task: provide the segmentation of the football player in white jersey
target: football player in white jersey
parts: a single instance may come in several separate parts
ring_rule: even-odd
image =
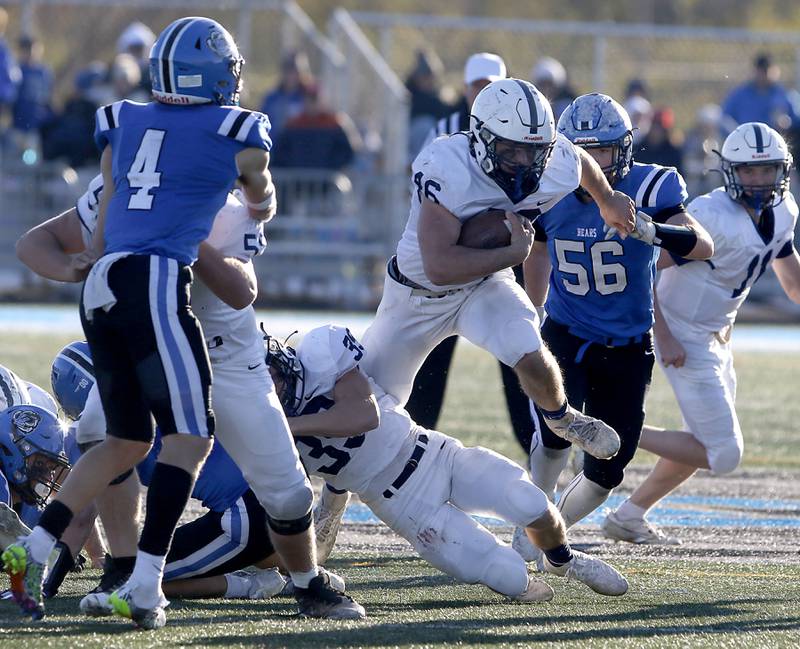
[[[730,340],[736,313],[750,292],[750,288],[771,263],[785,294],[795,303],[800,303],[800,258],[793,242],[799,208],[788,188],[792,159],[782,135],[763,123],[743,123],[727,137],[722,147],[721,163],[724,185],[691,201],[687,209],[713,237],[715,252],[709,261],[689,261],[663,253],[658,265],[663,268],[656,289],[656,321],[654,330],[657,356],[676,396],[684,422],[684,431],[668,431],[650,426],[644,428],[639,446],[661,457],[648,477],[616,511],[608,514],[602,526],[609,538],[637,543],[674,544],[680,540],[666,535],[646,520],[647,511],[701,468],[724,475],[737,468],[743,453],[743,438],[735,407],[736,379]]]
[[[398,403],[358,368],[369,356],[347,328],[332,325],[315,328],[304,337],[296,351],[267,336],[267,360],[306,468],[336,489],[357,493],[374,514],[412,545],[422,558],[438,569],[465,583],[480,583],[507,596],[524,601],[543,601],[554,596],[550,586],[529,576],[523,558],[468,515],[472,513],[494,516],[526,528],[531,540],[544,550],[544,570],[578,579],[600,594],[621,595],[627,591],[628,581],[610,565],[570,548],[561,516],[542,491],[531,482],[523,468],[495,452],[481,447],[465,448],[457,439],[418,426]]]
[[[226,203],[217,215],[208,238],[200,246],[198,259],[193,268],[199,279],[192,292],[192,307],[200,322],[206,339],[214,377],[213,396],[216,425],[215,436],[239,467],[269,516],[271,538],[296,587],[295,594],[303,614],[316,617],[364,617],[364,610],[358,603],[331,588],[326,574],[317,571],[311,510],[313,491],[301,463],[264,360],[263,350],[252,304],[257,292],[253,257],[264,250],[266,243],[261,223],[250,218],[248,210],[239,198],[230,193]],[[17,256],[33,270],[42,276],[61,281],[77,280],[71,257],[90,245],[102,192],[102,176],[97,176],[74,208],[32,229],[17,244]],[[129,503],[130,519],[138,508]]]
[[[479,93],[472,106],[470,132],[438,138],[419,154],[412,166],[414,189],[409,220],[388,269],[382,300],[374,320],[363,339],[371,353],[363,369],[401,403],[407,402],[416,372],[429,352],[445,338],[457,333],[490,352],[517,373],[524,391],[541,407],[556,434],[564,436],[593,455],[610,458],[619,449],[619,438],[613,429],[568,407],[557,363],[541,342],[537,312],[523,289],[516,284],[510,268],[527,259],[534,235],[529,218],[544,212],[580,185],[596,198],[606,222],[626,235],[635,223],[633,206],[628,196],[612,190],[595,160],[556,132],[551,109],[543,95],[529,82],[511,78],[493,81]],[[494,249],[474,249],[457,244],[463,223],[489,208],[505,209],[511,232],[510,245]]]

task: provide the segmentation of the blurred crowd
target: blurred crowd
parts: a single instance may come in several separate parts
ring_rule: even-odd
[[[644,79],[631,79],[627,84],[624,96],[616,98],[626,107],[634,125],[635,160],[645,163],[656,163],[677,168],[686,180],[690,197],[707,192],[721,184],[720,175],[708,172],[720,167],[715,151],[720,149],[725,138],[740,122],[761,121],[781,132],[793,149],[800,140],[800,91],[785,87],[780,81],[780,69],[768,53],[760,53],[754,59],[750,78],[735,86],[719,104],[705,104],[696,113],[694,122],[685,133],[676,127],[674,110],[669,106],[656,100]],[[405,82],[411,94],[411,120],[409,132],[409,160],[413,158],[432,135],[466,128],[464,120],[475,92],[495,78],[507,76],[505,65],[497,55],[485,53],[472,55],[465,65],[463,97],[454,102],[446,100],[450,90],[443,84],[444,67],[433,50],[419,50],[413,67]],[[542,57],[533,66],[527,78],[550,100],[556,120],[571,101],[581,93],[571,86],[567,70],[562,63],[551,57]],[[484,76],[475,76],[475,59],[480,56],[487,67]],[[452,118],[459,113],[461,120]],[[795,161],[800,157],[795,150]]]
[[[148,26],[136,21],[125,28],[117,39],[115,55],[110,62],[93,61],[75,73],[70,94],[58,107],[53,103],[54,73],[46,63],[44,44],[32,34],[23,34],[12,47],[4,37],[9,16],[0,7],[0,147],[30,165],[40,160],[60,160],[74,168],[96,165],[100,159],[92,137],[96,108],[121,98],[147,102],[150,97],[148,55],[156,36]],[[687,182],[691,196],[718,186],[720,178],[706,172],[718,166],[714,152],[737,123],[761,120],[783,133],[791,144],[800,140],[800,93],[781,84],[779,67],[766,52],[756,56],[750,77],[734,88],[717,104],[707,104],[698,110],[693,124],[684,133],[676,127],[673,108],[654,97],[645,79],[631,79],[621,100],[635,123],[636,160],[678,167]],[[272,167],[285,170],[312,169],[327,173],[370,170],[378,144],[367,145],[350,117],[329,107],[304,51],[285,53],[274,88],[252,106],[268,114],[272,125]],[[482,87],[494,79],[507,76],[505,62],[495,54],[482,53],[471,56],[464,68],[464,86],[460,95],[444,85],[445,68],[433,50],[419,50],[405,82],[411,98],[408,151],[409,161],[436,134],[468,128],[469,105]],[[580,91],[572,87],[566,67],[555,58],[545,57],[535,62],[527,77],[550,99],[556,118]]]

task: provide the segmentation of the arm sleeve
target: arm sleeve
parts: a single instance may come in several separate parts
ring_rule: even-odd
[[[794,252],[794,248],[793,241],[789,240],[784,245],[776,255],[776,259],[779,259],[791,256]]]

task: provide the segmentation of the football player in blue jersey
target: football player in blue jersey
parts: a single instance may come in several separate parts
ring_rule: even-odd
[[[76,512],[82,511],[113,479],[132,469],[148,452],[153,439],[152,414],[165,437],[148,496],[148,506],[134,570],[129,582],[115,593],[115,610],[147,629],[164,626],[166,601],[161,589],[164,564],[174,530],[191,492],[198,468],[210,450],[214,424],[210,403],[211,374],[202,332],[190,308],[191,264],[234,183],[238,178],[253,219],[269,219],[275,212],[274,189],[268,169],[270,143],[267,116],[238,108],[243,61],[231,36],[220,24],[205,18],[182,18],[167,26],[151,50],[151,76],[155,101],[144,105],[123,100],[97,110],[96,140],[102,151],[101,164],[105,186],[114,190],[104,192],[92,248],[75,258],[75,278],[85,277],[80,316],[93,355],[98,386],[108,422],[109,437],[83,456],[28,538],[3,552],[4,569],[14,578],[14,595],[22,610],[37,619],[44,615],[41,587],[46,559]],[[299,573],[316,572],[313,557]]]
[[[619,432],[622,447],[614,458],[600,459],[584,454],[583,468],[565,490],[557,503],[568,528],[602,504],[614,488],[622,482],[624,470],[636,451],[644,419],[644,402],[654,363],[651,329],[653,325],[653,285],[660,248],[688,259],[706,259],[714,253],[710,235],[684,210],[687,197],[684,181],[676,169],[653,165],[632,162],[632,124],[624,108],[609,96],[596,93],[580,96],[562,113],[557,130],[590,154],[603,169],[612,187],[633,199],[638,210],[636,229],[624,240],[605,228],[596,203],[580,188],[538,219],[533,250],[525,265],[525,284],[534,305],[544,305],[547,315],[541,334],[562,368],[568,400],[589,415],[602,419]],[[531,446],[530,464],[533,481],[554,500],[557,480],[568,459],[570,443],[552,433],[542,419]],[[515,547],[530,561],[538,557],[524,533],[515,532]]]

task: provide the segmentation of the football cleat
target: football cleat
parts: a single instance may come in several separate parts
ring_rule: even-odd
[[[169,604],[165,597],[161,594],[159,603],[152,607],[139,607],[134,600],[134,592],[136,587],[127,583],[109,595],[109,601],[114,614],[130,619],[140,628],[147,630],[152,630],[164,627],[166,623],[166,616],[164,608]]]
[[[112,615],[114,611],[109,601],[110,594],[124,585],[131,575],[131,569],[123,569],[114,557],[107,554],[104,567],[104,572],[98,585],[80,601],[80,611],[88,616],[96,617]]]
[[[610,565],[599,559],[578,551],[572,550],[573,557],[571,561],[561,566],[555,566],[549,562],[546,556],[542,559],[544,567],[547,572],[582,582],[597,593],[610,596],[619,596],[625,594],[628,589],[628,583],[625,577]]]
[[[542,580],[529,575],[528,578],[528,585],[525,591],[519,595],[512,598],[517,601],[532,602],[550,601],[554,596],[554,591],[551,586]]]
[[[366,615],[364,607],[340,590],[336,589],[332,586],[330,575],[325,571],[320,571],[318,575],[312,579],[307,588],[294,587],[294,594],[299,607],[299,616],[304,617],[310,617],[331,619],[348,620],[364,619]]]
[[[2,554],[4,569],[9,575],[11,582],[11,590],[13,598],[24,613],[30,615],[33,620],[43,619],[45,612],[43,597],[43,584],[46,565],[32,559],[26,540],[22,539],[8,547]]]
[[[322,566],[318,566],[318,572],[327,574],[331,587],[335,590],[344,593],[346,589],[345,580],[338,574],[326,569]],[[285,578],[285,585],[279,594],[282,596],[293,596],[295,591],[295,586],[290,576]]]
[[[313,511],[313,516],[316,540],[317,562],[323,565],[329,557],[334,547],[344,513],[350,497],[349,491],[343,494],[336,493],[323,486],[320,498]]]
[[[681,545],[680,539],[666,534],[644,518],[624,519],[620,518],[615,511],[607,515],[602,524],[602,530],[606,537],[616,541],[621,541],[639,544],[664,545]]]
[[[608,459],[616,455],[620,447],[620,438],[615,430],[600,420],[583,414],[570,406],[563,418],[555,420],[547,419],[547,426],[553,433],[577,446],[594,457],[601,459]]]
[[[285,588],[288,580],[281,574],[277,568],[262,570],[247,575],[250,584],[247,595],[249,599],[266,599],[275,595],[282,593]]]
[[[512,549],[516,551],[526,562],[535,563],[538,571],[544,571],[542,560],[544,555],[542,551],[531,542],[526,533],[524,528],[520,527],[516,527],[512,539]]]

